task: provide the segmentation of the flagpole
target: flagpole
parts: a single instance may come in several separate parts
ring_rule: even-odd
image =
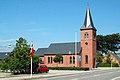
[[[75,67],[77,67],[77,32],[75,32]]]
[[[32,78],[32,55],[31,58],[31,73],[30,77]]]
[[[33,41],[31,41],[32,45],[31,43],[31,50],[30,54],[31,58],[31,68],[30,73],[31,71],[30,78],[32,78],[32,58],[34,54],[33,43]]]

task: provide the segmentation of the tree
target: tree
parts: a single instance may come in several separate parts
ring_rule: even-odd
[[[2,59],[4,60],[0,61],[0,70],[8,70],[9,68],[8,69],[9,66],[6,61],[6,59]]]
[[[111,57],[109,52],[106,57],[106,63],[111,64]]]
[[[19,71],[24,70],[24,72],[30,69],[30,45],[28,45],[26,40],[24,38],[20,37],[17,41],[16,39],[16,45],[12,52],[8,54],[10,55],[6,58],[5,63],[8,63],[6,64],[10,66],[8,68],[12,71]],[[41,61],[41,59],[37,56],[35,55],[33,58],[33,68],[34,66],[33,70],[34,69],[38,67],[38,63],[42,62]]]
[[[17,44],[16,42],[16,46],[10,54],[9,57],[10,55],[10,61],[11,67],[10,65],[10,70],[12,70],[12,71],[17,69],[18,70],[22,70],[26,68],[27,67],[29,67],[30,63],[30,47],[31,46],[27,45],[27,42],[24,38],[20,37],[19,40],[16,40]]]
[[[97,56],[96,54],[97,61],[98,63],[102,63],[103,59],[103,55],[99,52],[101,51],[97,51]]]
[[[63,59],[62,55],[60,54],[56,54],[56,55],[53,60],[55,60],[53,61],[57,63],[58,61],[60,63]]]
[[[120,34],[118,33],[114,34],[104,35],[97,35],[97,50],[104,52],[108,53],[106,52],[110,51],[114,52],[119,50],[120,48]]]

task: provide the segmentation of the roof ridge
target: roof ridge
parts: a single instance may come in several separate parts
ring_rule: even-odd
[[[114,56],[120,63],[120,58],[117,54],[111,53],[113,57]]]
[[[46,48],[37,48],[40,49],[48,49]]]
[[[75,43],[75,42],[64,42],[60,43],[50,43],[53,44],[64,44]],[[77,43],[81,43],[79,42],[77,42]]]

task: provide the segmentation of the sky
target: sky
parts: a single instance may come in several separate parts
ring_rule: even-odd
[[[52,43],[57,43],[74,42],[75,40],[75,31],[77,34],[77,41],[80,41],[80,29],[84,22],[87,5],[89,4],[90,9],[92,17],[93,23],[97,30],[97,35],[99,34],[104,35],[116,33],[120,33],[120,0],[0,0],[0,51],[5,50],[9,50],[5,48],[8,44],[15,45],[16,41],[17,40],[21,37],[25,38],[30,45],[31,41],[35,42],[34,43],[34,46],[36,50],[39,48],[43,48],[50,47],[48,46]]]

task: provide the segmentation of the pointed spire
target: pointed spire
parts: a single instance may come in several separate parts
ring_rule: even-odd
[[[85,19],[83,26],[82,25],[81,30],[84,29],[92,29],[96,30],[96,28],[94,26],[91,15],[90,10],[90,9],[91,8],[87,7]]]

